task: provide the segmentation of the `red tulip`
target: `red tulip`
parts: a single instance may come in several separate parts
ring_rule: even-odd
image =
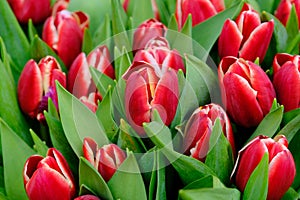
[[[280,53],[282,54],[277,54],[274,58],[273,65],[274,75],[273,79],[273,83],[277,96],[278,102],[283,105],[284,105],[285,111],[289,111],[300,107],[300,56],[298,55],[293,56],[285,53]]]
[[[141,50],[137,52],[134,58],[133,62],[138,61],[144,61],[153,65],[159,65],[162,70],[165,71],[169,68],[174,68],[177,72],[180,68],[184,72],[185,72],[184,63],[182,58],[178,51],[175,49],[171,50],[168,41],[163,37],[158,37],[149,41],[146,46],[144,50]]]
[[[23,174],[25,190],[30,200],[38,200],[42,199],[47,200],[51,200],[55,199],[60,200],[70,200],[75,194],[75,184],[73,176],[69,167],[65,159],[61,153],[53,148],[49,148],[47,154],[48,155],[44,158],[38,155],[34,155],[28,158],[25,164]]]
[[[61,70],[59,65],[55,58],[50,56],[48,56],[40,60],[38,64],[32,59],[28,61],[23,70],[20,76],[18,84],[18,98],[21,109],[32,118],[36,118],[40,121],[44,120],[43,110],[47,110],[48,104],[48,98],[51,98],[55,106],[58,108],[58,103],[56,90],[55,83],[56,80],[59,81],[61,85],[65,88],[66,82],[65,74]]]
[[[91,111],[95,113],[97,111],[98,105],[98,101],[101,101],[102,99],[101,95],[97,92],[94,92],[90,93],[88,97],[84,96],[80,97],[80,101],[88,107]]]
[[[45,42],[55,51],[65,64],[68,69],[73,61],[78,55],[81,51],[83,37],[84,29],[88,27],[89,23],[89,17],[84,13],[79,11],[72,13],[66,10],[63,10],[48,18],[45,23],[43,29],[42,37]]]
[[[81,196],[80,196],[74,199],[75,200],[99,200],[101,199],[96,196],[92,195],[83,195]]]
[[[227,56],[233,56],[243,58],[250,61],[254,62],[258,57],[260,62],[262,62],[264,58],[271,40],[274,27],[274,23],[273,20],[267,22],[261,23],[259,14],[253,9],[242,11],[236,21],[231,20],[227,19],[224,24],[218,41],[218,49],[220,58]]]
[[[96,68],[99,71],[113,79],[115,78],[114,70],[111,64],[110,57],[109,49],[105,46],[101,46],[90,52],[88,56],[83,53],[79,54],[72,64],[70,68],[67,76],[68,80],[67,88],[72,94],[78,98],[84,97],[88,97],[92,93],[96,93],[96,86],[93,81],[90,72],[89,68],[92,67]]]
[[[152,117],[152,110],[155,109],[157,110],[166,126],[170,125],[175,115],[178,104],[179,95],[178,82],[178,78],[176,73],[174,69],[169,68],[165,71],[163,71],[157,66],[144,62],[134,62],[127,72],[125,73],[123,77],[126,81],[125,96],[125,108],[126,116],[128,120],[131,125],[141,136],[145,135],[142,125],[145,122],[150,122]]]
[[[91,138],[85,138],[84,141],[83,146],[83,150],[84,156],[98,171],[107,183],[126,158],[126,154],[117,145],[113,144],[104,145],[103,147],[99,148],[98,147],[97,143]]]
[[[295,6],[298,19],[298,25],[300,29],[300,0],[281,0],[278,6],[276,11],[275,12],[275,16],[281,21],[284,26],[286,26],[288,20],[290,16],[291,10],[293,5]]]
[[[158,37],[164,37],[167,29],[165,25],[155,19],[149,19],[144,22],[135,30],[133,40],[133,51],[137,51],[141,49],[144,49],[147,43],[152,39]]]
[[[196,109],[189,119],[186,125],[184,133],[184,151],[189,154],[193,157],[203,162],[204,162],[209,149],[209,144],[211,133],[217,119],[221,119],[220,120],[224,134],[230,143],[234,153],[235,148],[232,128],[228,117],[224,109],[220,106],[216,104],[212,103],[207,105],[206,105]]]
[[[218,70],[223,103],[225,105],[229,115],[231,116],[236,123],[242,126],[247,127],[251,127],[256,126],[260,123],[263,118],[270,110],[273,101],[275,97],[275,91],[271,82],[265,72],[257,65],[250,61],[246,61],[240,58],[240,59],[233,57],[226,57],[221,60]]]
[[[151,0],[153,13],[154,13],[154,17],[158,20],[160,20],[160,16],[156,1],[157,0]],[[123,5],[122,5],[124,10],[126,11],[124,12],[128,12],[129,10],[129,8],[130,0],[125,0],[123,1]]]
[[[176,14],[175,12],[176,19],[180,30],[182,28],[190,13],[192,16],[192,25],[194,26],[217,14],[217,13],[222,11],[225,9],[224,2],[223,0],[177,0],[176,7]]]
[[[252,173],[261,160],[264,154],[268,154],[269,158],[268,177],[268,189],[267,200],[273,200],[280,199],[285,193],[289,188],[293,182],[296,172],[294,160],[292,155],[288,149],[288,143],[285,137],[282,134],[281,136],[277,136],[274,140],[265,136],[259,136],[254,139],[250,142],[242,149],[239,152],[237,162],[236,162],[232,176],[232,179],[240,190],[244,191],[249,178]]]

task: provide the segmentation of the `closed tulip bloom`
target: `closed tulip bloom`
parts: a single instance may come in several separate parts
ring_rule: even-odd
[[[300,28],[300,0],[281,0],[275,12],[275,16],[281,21],[284,26],[286,26],[288,19],[289,19],[292,7],[294,5],[296,9],[297,19],[298,17],[298,24]]]
[[[273,78],[273,83],[276,93],[278,101],[280,104],[284,105],[284,110],[289,111],[300,107],[300,56],[295,54],[295,56],[283,53],[278,54],[274,57],[273,66],[274,75]]]
[[[142,50],[138,51],[134,57],[134,61],[132,62],[139,61],[144,61],[152,64],[153,65],[159,65],[160,68],[164,71],[168,69],[169,68],[171,68],[177,71],[180,69],[185,73],[185,69],[183,60],[179,52],[175,49],[171,50],[168,41],[163,37],[158,37],[149,41],[146,46],[144,50]]]
[[[226,57],[221,60],[218,71],[221,91],[223,103],[226,107],[227,112],[237,124],[246,127],[253,127],[258,125],[261,121],[265,115],[269,113],[273,101],[276,96],[275,91],[272,84],[270,80],[264,71],[257,65],[251,61],[247,61],[233,57]]]
[[[78,197],[77,197],[73,200],[99,200],[101,199],[96,196],[92,195],[83,195]]]
[[[126,158],[126,155],[122,149],[118,146],[114,144],[112,144],[104,145],[103,147],[99,148],[96,142],[91,138],[85,138],[84,141],[83,146],[83,150],[84,156],[98,171],[106,182],[108,182]]]
[[[157,20],[155,19],[150,19],[145,21],[140,25],[138,27],[134,32],[133,41],[133,51],[135,51],[135,52],[141,49],[144,49],[147,43],[152,39],[157,37],[161,37],[165,36],[166,30],[167,30],[166,26]]]
[[[211,133],[217,119],[219,119],[222,126],[223,133],[228,140],[231,146],[234,153],[235,149],[233,133],[230,121],[224,109],[220,106],[216,104],[212,103],[207,105],[206,105],[196,109],[189,119],[186,125],[184,133],[184,145],[183,143],[184,152],[189,155],[203,162],[204,162],[209,149],[209,144]]]
[[[178,78],[175,69],[169,68],[165,71],[163,71],[158,67],[145,62],[134,62],[127,72],[125,73],[123,77],[126,81],[125,94],[125,110],[127,119],[131,125],[137,132],[141,136],[146,136],[142,126],[144,122],[150,122],[152,117],[152,113],[153,109],[156,109],[160,115],[161,118],[166,126],[170,125],[175,115],[178,104],[179,94]]]
[[[101,101],[102,99],[101,95],[97,92],[93,92],[88,95],[90,96],[83,96],[79,98],[81,102],[87,106],[92,112],[96,113],[98,106],[98,101]]]
[[[23,112],[27,114],[32,118],[36,118],[40,121],[43,121],[44,119],[43,111],[48,109],[48,99],[50,97],[57,109],[58,108],[58,104],[56,88],[56,79],[64,88],[66,85],[66,79],[65,75],[61,70],[59,65],[55,58],[50,56],[42,58],[38,64],[32,59],[27,62],[20,76],[18,84],[18,100],[21,108]]]
[[[176,19],[180,30],[182,28],[187,19],[189,14],[193,15],[192,16],[192,25],[194,26],[215,15],[219,12],[223,11],[225,8],[224,1],[222,0],[177,0],[176,7],[176,11],[175,13]]]
[[[75,182],[73,176],[69,167],[65,159],[61,153],[53,148],[49,148],[47,154],[45,158],[38,155],[34,155],[28,158],[25,164],[23,172],[24,184],[27,195],[30,200],[38,200],[42,199],[47,200],[54,200],[52,199],[61,200],[69,200],[74,197],[75,193]]]
[[[240,13],[240,14],[236,21],[231,20],[227,19],[224,24],[218,41],[218,49],[219,55],[221,59],[226,56],[231,56],[243,58],[250,61],[254,62],[258,57],[260,62],[262,62],[264,58],[270,43],[272,37],[274,26],[273,20],[267,22],[261,23],[260,17],[258,13],[248,7],[251,10],[246,10]]]
[[[80,53],[74,61],[71,66],[68,73],[67,79],[67,88],[72,94],[78,98],[84,97],[88,97],[92,93],[96,93],[96,86],[93,82],[89,67],[93,67],[104,74],[113,79],[115,78],[114,69],[111,64],[110,57],[109,49],[105,46],[101,46],[91,51],[87,57],[84,53]]]
[[[288,148],[288,143],[286,138],[282,135],[276,137],[273,139],[266,136],[259,136],[255,138],[239,151],[238,158],[231,178],[239,189],[243,192],[249,179],[252,173],[260,162],[262,158],[267,153],[269,158],[268,177],[268,189],[267,200],[279,200],[285,193],[289,188],[293,182],[296,172],[294,160],[292,155]]]
[[[63,11],[58,12],[53,16],[49,17],[46,21],[43,28],[42,37],[45,42],[55,51],[65,64],[68,69],[72,63],[81,51],[84,29],[89,26],[89,20],[88,16],[84,13],[80,11],[76,12],[70,12],[66,10],[61,10]]]

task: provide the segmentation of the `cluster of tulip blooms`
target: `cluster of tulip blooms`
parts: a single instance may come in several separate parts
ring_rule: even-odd
[[[0,104],[1,162],[0,197],[4,199],[92,200],[105,199],[275,199],[300,199],[300,150],[298,145],[300,138],[300,0],[262,1],[196,0],[112,0],[102,1],[100,6],[96,1],[54,0],[9,0],[0,2],[0,73],[4,75],[1,81]],[[98,9],[105,6],[98,28],[92,27],[94,7]],[[79,9],[84,3],[91,6],[85,11]]]

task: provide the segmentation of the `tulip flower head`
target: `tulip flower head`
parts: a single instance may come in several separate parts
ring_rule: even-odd
[[[158,66],[147,63],[143,61],[137,61],[132,64],[128,70],[122,77],[126,80],[125,95],[125,110],[127,119],[131,125],[142,137],[145,133],[142,126],[144,122],[150,122],[152,117],[152,113],[153,109],[156,109],[160,115],[161,118],[166,126],[170,125],[175,115],[178,104],[179,95],[178,78],[175,69],[169,68],[163,72]]]
[[[149,19],[140,24],[134,32],[133,41],[133,51],[135,52],[139,50],[144,49],[147,43],[152,39],[158,37],[164,37],[167,29],[166,26],[157,20],[155,19]]]
[[[274,88],[270,80],[264,71],[259,66],[254,63],[250,61],[229,56],[222,59],[219,65],[218,71],[223,104],[225,105],[228,113],[237,124],[246,127],[250,127],[257,126],[261,121],[265,115],[269,113],[270,110],[275,97],[276,97]]]
[[[81,51],[84,29],[89,27],[89,17],[84,13],[80,11],[76,12],[72,12],[65,10],[61,10],[63,11],[57,12],[54,16],[50,16],[46,21],[44,25],[42,35],[42,39],[55,51],[65,64],[68,69],[72,63]]]
[[[126,155],[122,149],[118,146],[114,144],[112,144],[104,145],[103,147],[99,148],[96,142],[91,138],[85,138],[83,144],[83,150],[84,156],[98,171],[106,182],[108,182],[126,158]]]
[[[101,199],[96,196],[92,195],[83,195],[78,197],[77,197],[73,200],[99,200]]]
[[[286,26],[288,19],[289,19],[292,7],[294,5],[296,9],[296,12],[298,20],[298,25],[300,29],[300,0],[281,0],[275,12],[275,16],[281,21],[284,26]]]
[[[289,188],[293,182],[296,172],[294,160],[292,155],[288,148],[288,143],[286,138],[283,135],[275,137],[275,139],[269,138],[265,136],[259,136],[255,138],[239,151],[238,158],[236,163],[231,177],[234,182],[241,191],[244,191],[245,188],[250,176],[265,154],[268,154],[269,159],[268,178],[268,189],[267,200],[272,200],[281,199],[281,198]]]
[[[212,103],[207,105],[206,105],[196,109],[189,119],[186,125],[184,133],[184,142],[183,147],[185,152],[195,158],[203,162],[204,162],[209,149],[209,144],[211,133],[217,119],[219,119],[222,126],[223,132],[226,137],[230,143],[234,153],[235,148],[232,128],[228,117],[224,109],[220,106],[216,104]]]
[[[273,67],[274,74],[273,79],[273,83],[277,96],[278,102],[284,106],[285,111],[289,111],[300,107],[300,56],[295,54],[295,56],[285,53],[281,53],[274,56]]]
[[[41,59],[38,64],[32,59],[27,62],[20,76],[18,84],[18,98],[20,106],[23,112],[29,115],[31,118],[35,118],[42,122],[44,121],[43,111],[48,109],[48,98],[52,98],[51,99],[58,110],[58,102],[56,89],[55,84],[56,79],[64,88],[66,85],[66,79],[65,75],[61,70],[59,64],[54,57],[48,56]]]
[[[64,200],[69,200],[74,197],[75,193],[75,182],[73,176],[69,167],[65,159],[61,153],[53,148],[49,148],[47,154],[45,158],[39,155],[34,155],[28,158],[25,164],[23,172],[24,184],[27,195],[30,200],[38,200],[42,199],[49,200],[57,199]]]
[[[192,16],[192,25],[194,26],[215,15],[219,12],[223,11],[225,9],[224,0],[177,0],[176,6],[176,10],[175,14],[179,29],[181,30],[181,29],[184,25],[184,24],[187,19],[189,14],[193,15]]]
[[[274,23],[273,20],[267,22],[261,23],[259,14],[248,6],[249,10],[245,10],[241,12],[236,21],[231,20],[227,19],[224,24],[218,41],[218,50],[220,58],[228,56],[240,57],[253,62],[258,58],[261,63],[264,58],[268,48],[271,40],[274,27]]]

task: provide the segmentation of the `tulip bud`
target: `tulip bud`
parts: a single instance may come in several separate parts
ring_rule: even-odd
[[[127,119],[131,125],[142,137],[145,133],[142,126],[144,122],[150,122],[152,117],[152,113],[153,109],[156,109],[160,115],[161,118],[166,126],[170,125],[172,121],[175,116],[178,104],[179,94],[178,78],[176,73],[174,69],[169,68],[165,71],[163,71],[158,67],[145,62],[134,62],[123,76],[126,81],[125,94],[125,110]]]
[[[84,13],[79,11],[72,13],[66,10],[63,10],[48,18],[45,23],[43,28],[42,37],[45,42],[55,51],[65,64],[68,69],[73,61],[81,51],[83,37],[84,29],[88,27],[89,23],[89,17]]]
[[[194,26],[217,14],[217,13],[222,11],[225,9],[224,0],[177,0],[176,7],[176,14],[175,12],[176,19],[180,30],[182,28],[190,13],[192,16],[192,25]]]
[[[81,196],[80,196],[74,199],[75,200],[99,200],[101,199],[96,196],[92,195],[83,195]]]
[[[285,27],[290,16],[291,10],[293,5],[295,5],[298,21],[298,25],[300,28],[300,0],[281,0],[275,12],[275,16],[280,20]]]
[[[141,49],[144,49],[147,43],[152,39],[158,37],[164,37],[167,29],[165,25],[158,21],[154,19],[149,19],[144,22],[135,30],[133,38],[133,51],[137,51]]]
[[[69,167],[65,159],[61,153],[57,150],[53,148],[49,148],[47,154],[48,155],[44,158],[38,155],[34,155],[28,158],[25,164],[23,172],[24,184],[26,192],[30,200],[51,199],[69,200],[74,197],[75,193],[75,182],[73,176]]]
[[[58,102],[56,89],[55,84],[56,79],[64,88],[66,84],[65,74],[61,70],[59,65],[55,58],[50,56],[47,56],[40,60],[38,64],[32,59],[28,61],[23,70],[20,76],[18,84],[18,98],[20,106],[23,112],[27,114],[32,118],[36,118],[43,123],[44,119],[43,111],[48,109],[48,98],[51,98],[57,109],[58,107]]]
[[[98,147],[97,143],[91,138],[85,138],[84,141],[83,146],[83,150],[84,156],[98,171],[106,182],[108,182],[115,172],[120,166],[126,158],[126,154],[117,145],[113,144],[104,145],[103,147],[99,148]]]
[[[177,72],[180,68],[183,72],[185,72],[184,63],[182,58],[178,51],[175,49],[171,50],[168,41],[163,37],[158,37],[149,41],[146,46],[144,50],[141,50],[137,52],[134,58],[133,62],[138,61],[143,61],[149,63],[153,65],[159,65],[159,67],[163,70],[161,71],[165,71],[169,68],[174,68]]]
[[[94,67],[99,71],[113,79],[115,78],[114,70],[110,62],[110,54],[108,48],[105,46],[100,46],[94,50],[86,57],[84,53],[79,54],[72,64],[70,68],[67,76],[68,80],[67,88],[72,94],[78,98],[84,97],[88,97],[92,93],[96,93],[97,91],[96,86],[93,81],[90,72],[90,67]]]
[[[278,54],[274,57],[273,66],[274,75],[273,79],[273,83],[277,96],[278,102],[284,106],[285,111],[289,111],[300,107],[300,56],[298,55],[293,56],[285,53],[280,53],[282,54]]]
[[[84,96],[80,97],[80,101],[88,107],[92,112],[96,113],[98,106],[98,101],[101,101],[102,99],[101,95],[97,92],[93,92],[91,93],[90,93],[88,97]]]
[[[235,151],[235,148],[232,128],[228,117],[224,109],[220,106],[216,104],[213,103],[206,105],[196,109],[189,119],[186,125],[184,133],[184,142],[183,147],[185,152],[195,158],[203,162],[204,162],[209,149],[209,144],[211,133],[217,119],[219,119],[222,127],[223,132],[225,136],[228,140],[231,145],[233,152]]]
[[[250,61],[254,62],[258,57],[260,62],[262,62],[264,58],[271,40],[274,27],[274,23],[273,20],[267,22],[261,23],[260,17],[258,13],[252,9],[241,12],[236,21],[231,20],[227,19],[224,24],[218,41],[218,47],[219,55],[221,59],[226,56],[231,56],[243,58]],[[255,49],[255,51],[252,50]]]
[[[250,127],[257,126],[261,121],[265,115],[269,113],[271,107],[275,97],[275,91],[271,82],[265,72],[257,65],[250,61],[246,61],[240,58],[240,59],[233,57],[226,57],[221,60],[218,71],[221,91],[223,103],[226,107],[226,109],[235,122],[240,125],[246,127]]]
[[[243,192],[252,173],[260,162],[262,158],[267,153],[269,158],[268,177],[268,189],[267,200],[271,200],[280,199],[285,193],[289,188],[293,182],[296,172],[294,160],[292,155],[288,148],[288,143],[285,137],[283,135],[277,136],[274,140],[265,136],[259,136],[255,138],[239,151],[238,158],[233,171],[232,175],[232,179],[240,190]]]

